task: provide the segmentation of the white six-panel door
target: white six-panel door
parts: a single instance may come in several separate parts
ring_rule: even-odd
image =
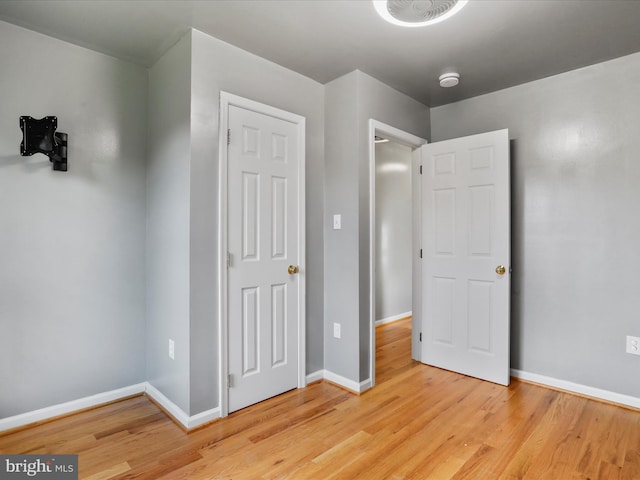
[[[228,148],[228,331],[229,413],[297,387],[299,354],[298,343],[299,273],[288,269],[299,265],[299,188],[298,175],[300,167],[298,125],[272,116],[229,105],[228,122],[230,137]]]
[[[423,329],[422,362],[505,385],[509,384],[510,216],[509,159],[508,130],[493,132],[429,144],[421,147],[423,166],[422,182],[423,240]]]

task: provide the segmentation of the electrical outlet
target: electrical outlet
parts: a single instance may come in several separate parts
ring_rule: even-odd
[[[169,339],[169,349],[168,354],[170,359],[175,359],[175,345],[173,340],[171,339]]]
[[[338,323],[334,323],[333,326],[333,336],[338,339],[341,338],[341,325]]]
[[[628,336],[626,338],[626,352],[632,354],[636,355],[640,355],[640,337]]]

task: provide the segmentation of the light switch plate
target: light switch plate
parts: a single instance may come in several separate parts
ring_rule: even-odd
[[[338,230],[341,229],[341,216],[340,214],[337,214],[333,215],[333,228],[334,230]]]

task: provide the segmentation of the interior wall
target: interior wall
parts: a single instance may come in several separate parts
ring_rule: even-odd
[[[185,412],[190,413],[190,200],[190,167],[191,37],[186,35],[149,69],[149,78],[147,200],[147,318],[146,326],[147,378],[151,384]],[[168,353],[169,338],[175,342],[175,359],[170,359]]]
[[[412,213],[411,148],[395,142],[386,142],[375,144],[376,179],[375,184],[375,202],[376,250],[375,255],[376,321],[383,320],[412,311]]]
[[[359,151],[358,155],[359,169],[359,226],[360,230],[359,241],[359,272],[360,277],[359,302],[360,343],[359,347],[360,357],[360,382],[369,379],[371,375],[369,362],[370,354],[370,300],[369,287],[371,278],[370,265],[370,205],[369,124],[369,120],[373,119],[419,137],[428,139],[430,128],[430,116],[428,107],[366,74],[358,71],[358,137]]]
[[[357,70],[328,83],[325,88],[325,234],[324,255],[325,259],[324,272],[325,286],[324,369],[354,381],[359,379],[359,330],[358,291],[359,279],[357,250],[358,246],[358,151]],[[333,217],[337,214],[341,215],[341,230],[333,230]],[[335,338],[333,334],[333,323],[340,324],[341,338]]]
[[[429,131],[429,110],[426,106],[357,70],[326,84],[325,89],[325,138],[326,146],[325,215],[325,369],[359,384],[369,378],[370,332],[369,211],[370,185],[368,121],[374,119],[425,139]],[[342,214],[342,230],[333,230],[333,214]],[[333,338],[333,322],[341,323],[341,339]]]
[[[306,120],[306,267],[302,274],[306,275],[306,348],[307,374],[323,368],[324,275],[323,232],[324,138],[324,86],[290,70],[200,32],[192,29],[191,102],[191,225],[190,236],[191,258],[191,396],[191,412],[195,413],[217,406],[218,392],[218,303],[216,298],[217,288],[218,155],[219,101],[220,91],[231,93],[303,116]]]
[[[144,340],[145,316],[145,156],[147,73],[143,68],[0,21],[0,261],[0,418],[14,415],[140,383],[145,380]],[[54,115],[58,117],[58,131],[68,133],[69,172],[53,171],[46,155],[20,156],[21,133],[18,120],[23,114],[37,118]]]
[[[509,127],[511,143],[512,181],[512,368],[640,398],[640,384],[628,380],[637,377],[640,357],[625,353],[625,335],[639,336],[640,282],[636,267],[640,264],[640,252],[637,247],[640,230],[640,216],[637,211],[640,200],[640,163],[638,159],[638,135],[640,123],[640,53],[430,110],[434,141]]]

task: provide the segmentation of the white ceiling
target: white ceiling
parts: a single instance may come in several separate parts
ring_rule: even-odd
[[[217,0],[201,1],[179,0],[0,0],[0,19],[105,53],[147,66],[151,65],[191,27],[261,56],[316,80],[324,84],[356,68],[430,106],[436,106],[640,51],[640,0],[471,0],[455,17],[430,27],[408,29],[387,24],[376,13],[370,0]],[[438,84],[438,75],[453,69],[461,74],[461,85],[452,89],[442,89]]]

